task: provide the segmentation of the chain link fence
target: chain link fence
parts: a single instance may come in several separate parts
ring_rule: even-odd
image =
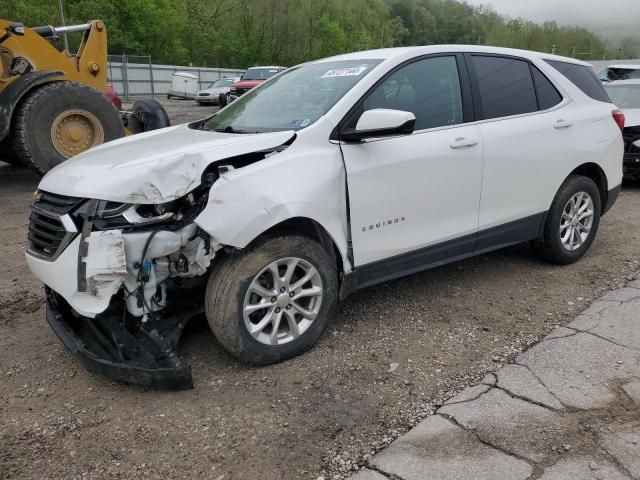
[[[245,71],[237,69],[177,66],[152,64],[150,56],[108,55],[108,81],[115,89],[121,97],[127,100],[131,97],[165,95],[171,88],[173,74],[178,71],[192,74],[198,77],[199,90],[205,88],[213,82],[221,78],[239,76]]]

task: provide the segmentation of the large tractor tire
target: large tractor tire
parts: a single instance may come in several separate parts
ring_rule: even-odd
[[[159,102],[149,99],[136,101],[132,107],[131,113],[127,118],[127,127],[130,132],[135,134],[160,129],[170,126],[170,120],[164,108]]]
[[[23,164],[18,156],[14,150],[12,144],[9,139],[5,139],[4,141],[0,142],[0,161],[7,163],[12,166],[18,167],[19,166],[23,166]]]
[[[100,92],[83,84],[67,81],[59,81],[46,84],[30,92],[15,112],[11,137],[12,147],[22,162],[42,175],[67,159],[95,146],[124,136],[124,129],[118,111]]]

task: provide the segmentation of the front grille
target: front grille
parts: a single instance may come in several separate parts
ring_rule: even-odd
[[[81,198],[65,196],[42,191],[38,191],[36,194],[34,205],[37,205],[39,209],[60,215],[67,214],[83,200]]]
[[[56,254],[62,242],[68,233],[61,221],[58,219],[47,216],[35,210],[31,212],[28,236],[30,248],[33,252],[45,257],[51,257]]]
[[[235,96],[240,96],[252,89],[250,88],[242,88],[234,87],[236,88],[232,89],[232,94],[237,95]]]
[[[210,93],[199,93],[199,97],[206,97],[210,96]]]
[[[61,253],[77,233],[74,223],[69,214],[72,210],[82,202],[82,198],[64,196],[42,191],[37,191],[31,213],[28,232],[28,249],[30,253],[43,258],[53,260]]]

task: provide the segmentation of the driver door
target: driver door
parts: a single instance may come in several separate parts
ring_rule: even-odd
[[[374,276],[379,280],[419,270],[425,265],[436,263],[452,257],[468,255],[473,251],[477,229],[483,164],[483,147],[479,127],[463,123],[469,118],[470,99],[463,59],[455,54],[440,56],[423,57],[398,68],[374,88],[363,101],[360,112],[376,108],[386,108],[413,112],[416,118],[415,132],[410,135],[371,139],[358,143],[341,143],[347,174],[354,264],[361,272],[368,271],[372,279],[358,278],[359,284],[375,283]],[[365,265],[372,269],[360,269]],[[460,71],[464,72],[461,83]]]

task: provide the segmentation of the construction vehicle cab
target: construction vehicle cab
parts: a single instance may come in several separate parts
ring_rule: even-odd
[[[119,112],[102,94],[107,84],[107,38],[106,27],[100,19],[80,25],[61,27],[51,26],[28,28],[19,23],[0,19],[0,131],[0,159],[14,165],[25,164],[42,174],[63,161],[92,147],[125,135],[169,125],[167,114],[157,102],[145,100],[130,112]],[[82,38],[77,53],[71,54],[67,49],[60,51],[54,45],[62,35],[82,31]]]

